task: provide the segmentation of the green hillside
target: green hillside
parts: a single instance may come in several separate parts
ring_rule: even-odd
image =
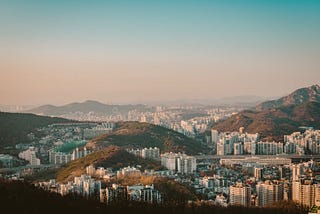
[[[13,146],[19,143],[24,143],[28,140],[27,138],[27,134],[36,129],[42,127],[55,123],[60,123],[69,122],[69,120],[61,118],[48,117],[42,116],[38,116],[33,114],[17,113],[12,113],[0,112],[0,149],[6,146]]]
[[[112,133],[103,135],[93,140],[86,145],[94,148],[102,148],[106,146],[113,145],[119,146],[125,148],[136,148],[153,147],[157,147],[161,149],[161,153],[166,152],[184,152],[191,155],[206,152],[206,147],[202,145],[198,142],[193,139],[189,138],[182,134],[166,128],[146,123],[134,122],[120,122],[116,124],[116,129]]]

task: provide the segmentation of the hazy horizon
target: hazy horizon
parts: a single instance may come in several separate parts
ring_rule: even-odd
[[[46,105],[62,106],[74,103],[79,103],[90,102],[90,101],[113,105],[128,105],[132,104],[134,105],[138,104],[147,105],[157,105],[164,104],[162,105],[179,104],[198,104],[205,105],[224,104],[228,104],[228,102],[233,103],[241,103],[241,102],[237,102],[238,99],[242,98],[246,99],[242,102],[244,103],[254,103],[257,101],[255,100],[263,101],[275,99],[279,98],[281,96],[271,97],[263,97],[252,95],[242,95],[238,96],[235,96],[215,98],[201,99],[193,98],[187,99],[157,100],[141,101],[137,100],[120,102],[113,102],[111,99],[110,101],[106,100],[107,101],[91,99],[78,100],[74,100],[70,102],[62,103],[50,103],[28,104],[6,104],[0,103],[0,106],[33,106],[31,107]]]
[[[105,1],[94,0],[90,1],[43,1],[33,0],[27,1],[0,1],[0,105],[39,105],[46,104],[61,105],[88,100],[95,100],[105,103],[145,103],[157,101],[190,100],[207,100],[239,96],[279,97],[286,95],[299,88],[319,84],[320,78],[320,1],[286,0],[254,1],[247,0],[239,1],[228,0],[224,1]]]

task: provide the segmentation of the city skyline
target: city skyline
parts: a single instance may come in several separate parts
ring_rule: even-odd
[[[62,105],[73,102],[81,102],[87,100],[95,100],[106,103],[145,103],[157,101],[192,100],[209,100],[227,97],[250,95],[265,97],[279,97],[287,94],[296,89],[319,83],[320,75],[319,69],[320,47],[320,16],[318,12],[320,8],[320,2],[316,1],[165,1],[158,2],[152,1],[40,1],[32,0],[27,3],[20,1],[1,1],[0,6],[0,64],[0,104],[17,105],[38,105],[47,104]]]

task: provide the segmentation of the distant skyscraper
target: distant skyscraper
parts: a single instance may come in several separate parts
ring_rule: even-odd
[[[217,130],[212,129],[211,131],[211,135],[212,143],[214,144],[218,142],[218,140],[219,134]]]
[[[216,146],[217,150],[216,148],[216,154],[219,155],[225,155],[225,145],[223,140],[222,139],[220,140],[219,141]]]
[[[219,132],[216,130],[212,129],[211,132],[211,141],[214,149],[214,153],[217,154],[217,145],[219,138]]]

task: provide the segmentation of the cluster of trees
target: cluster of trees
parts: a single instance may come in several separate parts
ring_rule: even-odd
[[[0,112],[0,148],[7,146],[13,146],[19,143],[28,141],[27,134],[33,131],[37,128],[43,127],[55,123],[59,123],[68,122],[68,120],[66,119],[49,117],[39,116],[31,114],[13,113]]]
[[[97,200],[89,199],[85,199],[75,195],[62,196],[55,193],[51,193],[37,188],[30,184],[25,182],[0,180],[0,198],[1,210],[11,211],[9,213],[30,213],[34,214],[43,213],[114,213],[138,213],[142,214],[149,213],[158,214],[156,213],[177,214],[213,214],[217,213],[222,214],[236,213],[239,214],[244,213],[249,214],[253,213],[268,214],[278,214],[282,213],[286,214],[300,214],[307,213],[307,211],[304,207],[300,207],[293,203],[288,202],[284,203],[280,203],[269,208],[256,208],[234,207],[223,208],[206,204],[196,203],[189,204],[185,202],[175,203],[168,202],[160,205],[134,202],[121,202],[109,205],[103,204]]]

